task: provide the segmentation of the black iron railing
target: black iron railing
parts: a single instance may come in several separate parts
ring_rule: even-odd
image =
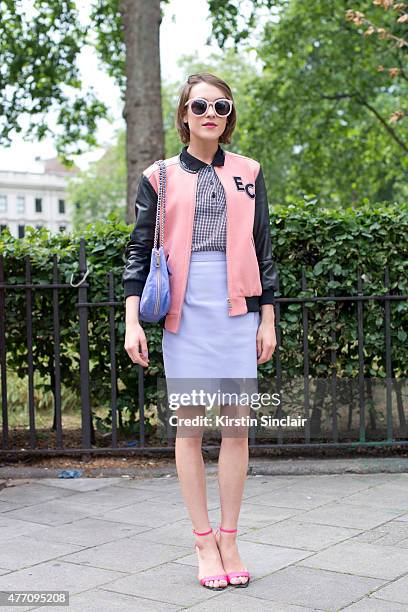
[[[54,257],[52,283],[33,284],[32,280],[30,258],[26,259],[25,282],[21,284],[6,284],[3,256],[0,256],[0,362],[2,409],[2,443],[0,455],[43,454],[128,454],[152,452],[173,452],[174,441],[167,439],[164,446],[152,446],[146,445],[144,372],[142,366],[138,366],[138,404],[140,428],[137,447],[120,446],[118,442],[117,369],[115,314],[117,308],[123,309],[123,301],[115,300],[114,276],[112,271],[108,275],[108,301],[89,302],[88,297],[89,284],[86,280],[88,273],[85,245],[85,240],[81,238],[79,253],[79,283],[59,283],[58,260]],[[251,426],[249,434],[250,447],[270,449],[285,448],[334,448],[408,445],[406,419],[402,400],[400,383],[393,378],[391,335],[391,303],[395,301],[407,301],[408,295],[396,295],[390,293],[389,271],[387,266],[384,270],[384,287],[387,293],[380,295],[364,295],[360,270],[357,275],[357,295],[347,296],[335,296],[332,290],[328,296],[277,297],[275,301],[275,314],[277,338],[277,345],[274,356],[276,388],[278,392],[282,389],[284,376],[281,355],[282,338],[280,324],[282,307],[289,304],[301,303],[303,340],[303,377],[302,404],[303,414],[306,419],[301,442],[286,442],[282,428],[278,426],[275,440],[258,442],[256,429]],[[334,367],[337,357],[335,348],[330,349],[331,374],[326,381],[330,388],[331,411],[330,416],[330,440],[313,442],[310,428],[311,398],[310,389],[309,310],[307,305],[311,302],[352,302],[356,304],[356,315],[358,354],[358,374],[357,378],[359,426],[358,440],[342,442],[339,435],[337,400],[339,381]],[[5,291],[25,290],[26,304],[29,440],[29,447],[24,450],[10,446],[6,358],[7,353],[6,330]],[[52,290],[54,367],[53,378],[55,447],[38,448],[36,432],[34,392],[33,333],[33,291]],[[80,448],[65,447],[62,422],[60,354],[61,338],[59,300],[59,292],[63,289],[69,289],[76,292],[78,300],[80,370],[81,424],[82,438]],[[386,377],[384,381],[386,394],[385,401],[386,435],[378,440],[366,440],[366,388],[364,374],[364,303],[370,301],[383,303],[385,359]],[[89,311],[94,308],[107,308],[109,313],[110,379],[111,394],[110,403],[112,422],[109,446],[95,446],[90,396],[90,380],[88,323]],[[393,390],[399,393],[397,398],[398,434],[396,438],[393,423]],[[303,270],[301,282],[302,293],[307,291],[306,274]],[[332,347],[336,341],[336,331],[332,329],[330,338]],[[284,407],[283,403],[277,410],[276,417],[282,416]],[[217,445],[206,445],[204,449],[217,448]],[[331,272],[330,281],[334,278]]]

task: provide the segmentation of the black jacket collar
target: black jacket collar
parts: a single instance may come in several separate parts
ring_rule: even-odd
[[[187,151],[188,145],[183,147],[179,157],[181,163],[188,171],[195,172],[208,165],[208,164],[192,155]],[[225,153],[219,144],[218,148],[210,165],[217,166],[224,166]]]

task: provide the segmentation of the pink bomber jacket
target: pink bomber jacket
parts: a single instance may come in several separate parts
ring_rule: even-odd
[[[251,158],[224,150],[219,146],[213,161],[214,168],[225,191],[227,211],[227,228],[226,251],[228,301],[227,306],[229,316],[242,315],[251,310],[259,310],[263,303],[274,303],[274,293],[278,288],[278,277],[276,264],[272,256],[268,202],[262,170],[259,162]],[[189,155],[185,146],[180,154],[165,160],[167,177],[166,184],[166,203],[164,241],[164,249],[170,274],[171,303],[163,325],[168,331],[178,333],[189,270],[197,183],[197,166],[208,165]],[[153,245],[159,178],[159,168],[155,162],[145,169],[140,180],[136,200],[136,222],[126,249],[126,262],[122,280],[125,299],[130,295],[141,295],[149,271],[151,250]]]

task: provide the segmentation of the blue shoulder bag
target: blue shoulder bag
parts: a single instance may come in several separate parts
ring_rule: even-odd
[[[156,323],[166,315],[170,307],[170,292],[169,273],[163,245],[165,209],[166,173],[166,167],[163,160],[155,161],[159,166],[160,173],[159,184],[154,242],[151,254],[150,265],[150,270],[141,296],[139,310],[139,318],[146,322]]]

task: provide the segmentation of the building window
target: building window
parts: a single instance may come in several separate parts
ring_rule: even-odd
[[[42,211],[42,198],[35,198],[35,212],[37,213],[41,213]]]
[[[8,225],[7,227],[7,224],[0,224],[0,232],[1,232],[7,229]]]
[[[40,225],[36,225],[36,229],[41,229],[43,226],[39,224]]]
[[[23,225],[18,225],[18,236],[19,238],[23,238],[25,234],[25,226]]]
[[[17,214],[24,214],[25,212],[25,197],[23,196],[17,196],[16,203],[16,210]]]
[[[62,232],[64,232],[66,230],[66,226],[60,225],[59,227],[59,231]]]
[[[58,200],[59,208],[59,212],[60,214],[64,214],[65,212],[65,201],[64,199],[60,199]]]
[[[5,195],[0,195],[0,213],[6,213],[7,211],[7,196]]]

